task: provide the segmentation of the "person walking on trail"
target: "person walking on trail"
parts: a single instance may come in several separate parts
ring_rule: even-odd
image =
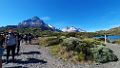
[[[0,33],[0,68],[2,68],[2,60],[3,50],[4,52],[3,44],[5,40],[4,34],[2,33]]]
[[[27,37],[28,37],[29,44],[31,44],[32,38],[32,34],[29,33]]]
[[[26,33],[23,37],[25,42],[26,44],[28,40],[27,35]]]
[[[16,44],[17,48],[16,46],[17,50],[17,54],[19,54],[20,48],[20,46],[21,36],[18,32],[16,35],[17,41],[17,46]]]
[[[24,40],[24,35],[22,34],[20,34],[21,38],[21,41],[23,44]]]
[[[10,53],[11,51],[12,53],[12,59],[13,63],[15,59],[14,60],[15,54],[15,47],[16,49],[17,40],[12,29],[10,29],[7,36],[6,37],[6,42],[5,40],[6,44],[7,58],[6,56],[7,64],[9,59]]]

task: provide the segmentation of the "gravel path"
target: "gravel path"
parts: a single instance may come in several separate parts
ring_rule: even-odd
[[[13,62],[11,62],[7,64],[6,65],[4,61],[3,65],[3,68],[77,68],[75,67],[80,68],[84,67],[85,66],[79,65],[75,65],[63,62],[60,60],[54,58],[49,52],[47,47],[40,47],[37,45],[26,45],[22,44],[21,46],[21,50],[20,55],[18,55],[14,58],[16,58],[16,60],[13,64]],[[5,60],[6,56],[4,54],[3,59],[4,60]],[[11,60],[11,57],[10,58]]]
[[[105,64],[104,65],[105,68],[108,68],[106,67],[111,68],[120,68],[120,45],[112,44],[107,44],[107,47],[111,49],[112,51],[113,49],[114,54],[118,57],[118,61],[116,62],[112,62]]]
[[[14,62],[11,62],[7,64],[3,63],[3,68],[120,68],[120,61],[116,62],[112,62],[104,64],[94,64],[90,65],[86,64],[75,64],[77,65],[68,62],[64,62],[61,60],[54,58],[49,52],[48,48],[46,47],[40,47],[37,45],[26,45],[22,44],[21,46],[21,50],[20,55],[18,55],[14,58],[16,58],[16,62],[12,63]],[[120,58],[120,54],[119,50],[120,52],[120,47],[116,45],[111,45],[110,43],[109,47],[107,44],[107,47],[111,48],[114,52],[115,50],[115,54],[119,57],[117,58]],[[4,59],[7,57],[3,56],[3,60]]]
[[[96,68],[120,68],[120,45],[112,44],[109,43],[105,46],[111,49],[112,51],[113,49],[113,53],[118,57],[118,61],[116,62],[111,62],[103,64],[100,64],[99,67]],[[97,67],[92,67],[95,68]]]

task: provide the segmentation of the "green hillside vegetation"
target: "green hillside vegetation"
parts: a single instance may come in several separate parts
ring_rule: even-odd
[[[100,34],[101,34],[114,35],[120,35],[120,27],[114,27],[116,28],[112,28],[108,30],[102,30],[96,32]]]
[[[64,60],[65,61],[70,61],[75,63],[82,62],[93,62],[104,63],[113,61],[117,61],[118,60],[117,56],[113,54],[112,50],[111,50],[107,48],[106,48],[105,44],[104,44],[100,41],[90,38],[84,38],[68,37],[64,36],[58,37],[53,36],[55,37],[50,36],[52,37],[50,37],[40,38],[40,46],[45,46],[50,47],[50,51],[53,55],[54,56],[58,57],[59,58]]]
[[[116,40],[111,43],[115,44],[119,44],[120,46],[120,39],[118,40]]]
[[[18,32],[22,34],[26,34],[31,33],[34,35],[36,35],[40,36],[39,41],[39,45],[41,46],[50,47],[50,52],[57,57],[58,57],[66,61],[71,61],[75,63],[80,62],[89,62],[87,61],[93,62],[97,62],[102,63],[114,61],[118,60],[118,59],[113,53],[110,49],[106,48],[106,47],[102,42],[102,41],[95,39],[92,38],[96,36],[100,36],[104,35],[104,31],[102,32],[55,32],[48,30],[44,30],[44,31],[39,28],[21,28],[19,29],[15,29],[17,33]],[[6,32],[7,30],[7,28],[0,28],[0,31],[2,31]]]
[[[91,38],[97,36],[101,36],[102,34],[94,32],[69,32],[71,33],[65,32],[56,32],[49,30],[41,30],[41,28],[14,28],[15,31],[21,33],[21,34],[25,34],[32,33],[33,35],[44,36],[42,37],[46,36],[50,37],[48,36],[54,36],[61,37],[59,36],[73,37],[87,37]],[[6,32],[8,32],[6,31],[10,28],[2,27],[0,29],[0,33],[1,31]]]

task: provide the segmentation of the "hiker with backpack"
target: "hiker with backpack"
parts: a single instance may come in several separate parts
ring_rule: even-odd
[[[11,28],[8,32],[8,36],[7,34],[5,42],[6,44],[7,58],[6,56],[7,64],[9,59],[10,53],[11,51],[12,53],[12,60],[14,63],[15,57],[15,49],[17,44],[17,40],[15,35],[14,34],[13,30]]]
[[[0,33],[0,68],[2,68],[2,57],[4,49],[3,44],[5,40],[4,34],[2,33]]]
[[[25,42],[26,44],[28,40],[27,36],[29,35],[25,34],[23,37],[23,38]]]
[[[28,37],[29,44],[31,44],[33,36],[31,36],[33,35],[29,33],[27,37]]]
[[[17,43],[16,47],[17,51],[17,54],[19,54],[20,48],[20,42],[22,38],[20,34],[18,33],[16,33]]]

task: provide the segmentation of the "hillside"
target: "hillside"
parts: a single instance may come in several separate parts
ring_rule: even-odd
[[[103,34],[116,35],[120,35],[120,25],[119,27],[115,27],[108,30],[104,30],[96,31],[98,33]]]

